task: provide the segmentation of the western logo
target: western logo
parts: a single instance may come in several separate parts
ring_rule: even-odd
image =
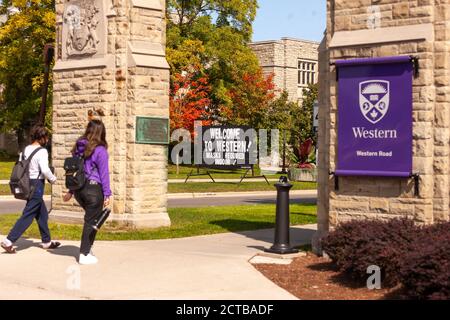
[[[390,92],[390,85],[389,81],[379,80],[371,80],[359,83],[359,99],[360,109],[363,115],[370,123],[375,124],[382,120],[386,114],[389,108]]]

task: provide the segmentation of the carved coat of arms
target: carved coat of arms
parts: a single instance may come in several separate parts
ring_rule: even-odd
[[[390,94],[390,85],[389,81],[379,80],[372,80],[368,81],[360,82],[359,89],[359,99],[360,109],[363,115],[370,123],[375,124],[382,120],[386,114],[389,108]]]
[[[94,55],[98,52],[99,39],[97,35],[97,27],[99,23],[98,14],[100,11],[93,0],[80,0],[78,1],[74,1],[66,7],[63,18],[64,22],[66,25],[66,41],[65,45],[66,49],[66,53],[68,57],[75,56]]]

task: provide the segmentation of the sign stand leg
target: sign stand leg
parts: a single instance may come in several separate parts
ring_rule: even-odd
[[[267,178],[266,175],[263,175],[255,176],[254,171],[254,167],[252,166],[251,168],[247,168],[246,171],[239,182],[238,185],[240,185],[244,179],[253,178],[264,178],[268,185],[270,185],[270,183]],[[247,175],[250,170],[252,171],[252,175],[251,177],[247,177]]]
[[[185,182],[186,184],[193,171],[193,169],[192,169],[187,176],[185,180]]]
[[[188,183],[187,182],[190,177],[197,176],[201,176],[208,175],[215,184],[215,181],[210,172],[208,171],[210,170],[206,170],[206,173],[200,173],[200,169],[198,165],[196,169],[197,173],[193,174],[194,169],[191,170],[187,176],[184,183]]]
[[[213,182],[214,184],[215,182],[215,181],[208,170],[207,169],[207,173]]]
[[[247,174],[250,169],[246,169],[246,171],[242,177],[241,175],[241,179],[238,184],[239,186],[244,179],[245,179]]]

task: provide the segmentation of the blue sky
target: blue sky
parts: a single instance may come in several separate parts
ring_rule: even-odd
[[[259,6],[256,19],[253,25],[253,41],[272,40],[277,40],[283,37],[291,37],[309,40],[319,41],[323,38],[323,33],[326,27],[326,0],[258,0]]]

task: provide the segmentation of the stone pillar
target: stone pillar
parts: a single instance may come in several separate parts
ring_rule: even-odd
[[[171,224],[167,212],[167,145],[137,144],[136,139],[136,116],[169,118],[169,67],[165,58],[165,0],[56,0],[57,22],[57,37],[56,62],[53,72],[53,161],[59,180],[52,190],[52,219],[64,222],[81,222],[83,217],[81,209],[74,202],[63,203],[61,198],[65,190],[63,164],[77,138],[84,132],[90,111],[102,116],[107,129],[107,138],[109,145],[112,198],[113,220],[125,225],[138,228],[167,226]]]
[[[327,31],[320,50],[320,91],[319,134],[319,187],[318,210],[319,227],[318,238],[340,223],[352,219],[385,219],[408,216],[420,223],[430,223],[449,219],[449,176],[450,172],[449,161],[450,152],[449,137],[450,114],[449,107],[450,91],[449,54],[450,26],[447,21],[450,15],[450,0],[405,0],[400,2],[395,0],[378,1],[374,0],[327,0]],[[337,97],[336,68],[329,63],[339,59],[393,56],[397,55],[413,55],[419,58],[420,68],[419,75],[413,81],[413,171],[420,173],[420,197],[414,197],[414,183],[412,179],[403,179],[355,177],[339,177],[339,191],[334,191],[334,182],[328,173],[335,170],[337,150]]]

